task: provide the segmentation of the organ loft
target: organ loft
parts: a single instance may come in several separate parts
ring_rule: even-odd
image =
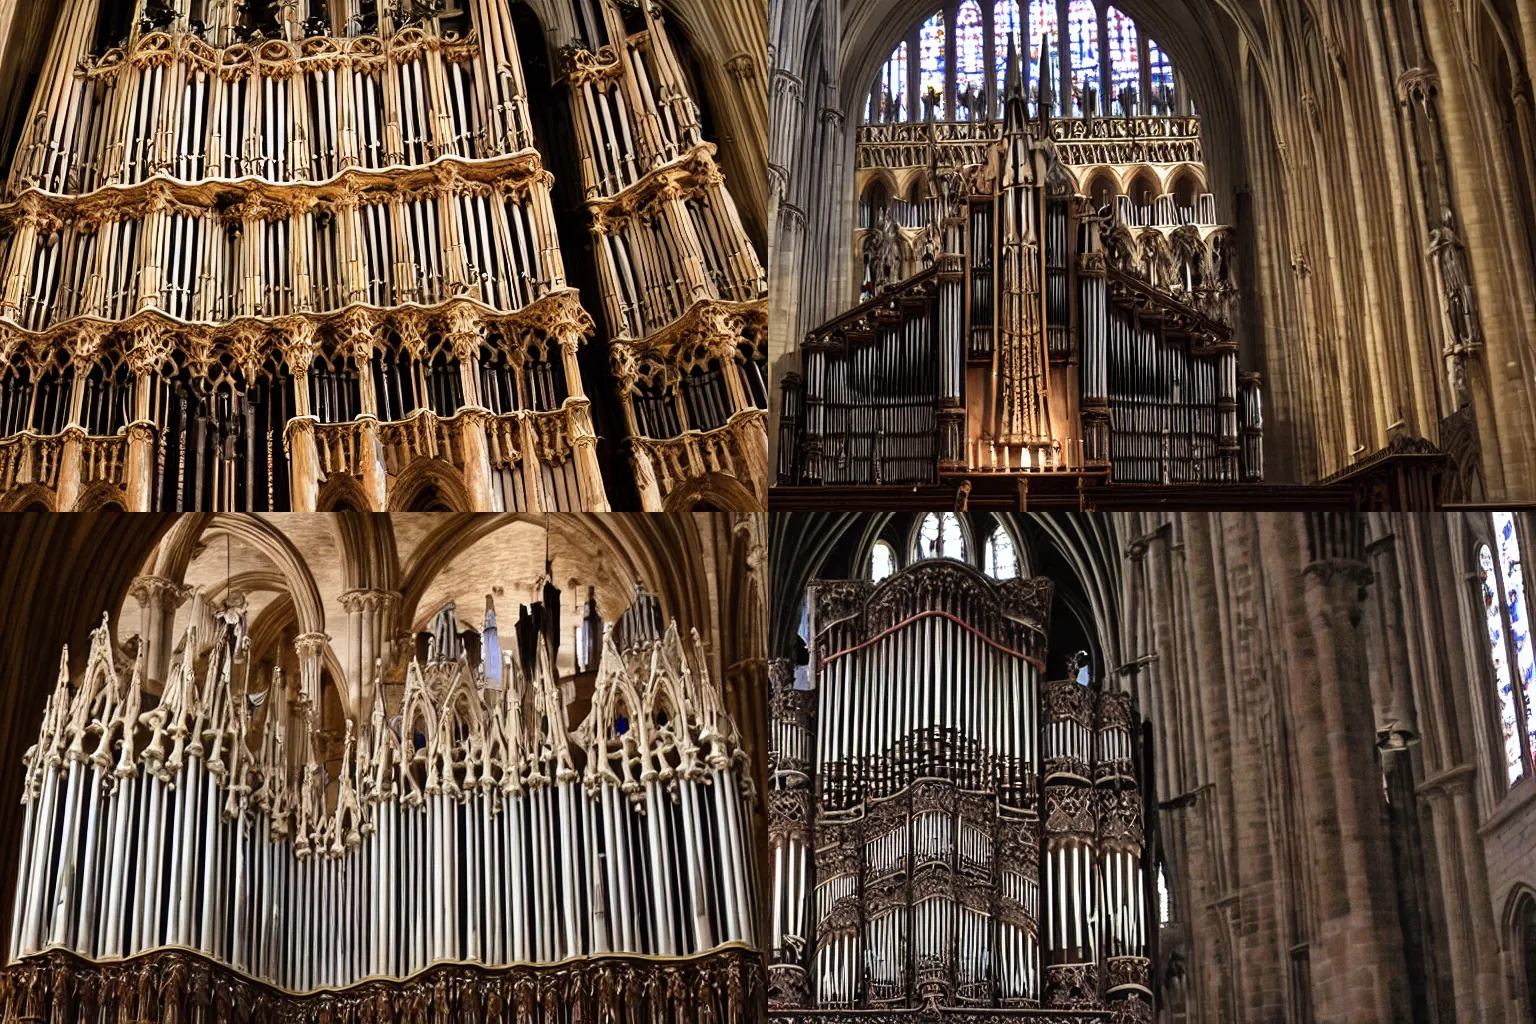
[[[246,511],[399,510],[553,511],[759,507],[766,496],[765,276],[759,253],[719,167],[716,139],[749,138],[732,96],[713,118],[688,41],[655,4],[570,0],[532,6],[500,0],[135,0],[65,0],[12,32],[33,45],[34,63],[0,70],[35,87],[8,125],[9,170],[0,214],[0,508]],[[750,91],[751,54],[737,54],[726,87]]]
[[[1120,484],[1232,484],[1263,479],[1260,375],[1240,369],[1232,235],[1215,221],[1215,199],[1203,190],[1198,117],[1176,99],[1175,76],[1167,61],[1126,16],[1107,10],[1116,63],[1082,55],[1081,5],[1058,5],[1035,3],[1021,44],[1018,4],[996,4],[983,45],[981,6],[969,1],[959,6],[948,51],[943,10],[898,44],[871,91],[854,150],[858,211],[851,257],[860,289],[859,304],[809,331],[799,349],[799,365],[784,377],[776,479],[785,488],[941,484],[978,496]],[[1068,39],[1077,63],[1057,62],[1058,38]],[[1002,72],[994,79],[981,61],[996,50]]]

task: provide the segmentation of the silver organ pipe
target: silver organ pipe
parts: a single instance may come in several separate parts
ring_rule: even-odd
[[[769,1000],[778,1009],[860,1010],[925,1006],[1150,1011],[1141,822],[1132,706],[1126,694],[1102,693],[1071,680],[1040,683],[1052,586],[1044,577],[995,582],[961,563],[935,559],[918,563],[880,582],[822,581],[811,586],[811,690],[796,689],[788,663],[776,663],[773,682],[773,939]]]
[[[206,643],[195,616],[158,699],[146,687],[144,657],[120,667],[107,623],[94,632],[85,674],[71,681],[67,651],[25,769],[25,824],[10,947],[23,966],[37,954],[62,950],[91,962],[182,948],[288,994],[349,987],[366,979],[403,979],[438,964],[537,965],[609,953],[685,958],[756,941],[755,859],[750,820],[755,799],[736,732],[696,634],[688,641],[656,614],[603,646],[589,715],[569,731],[552,653],[541,636],[531,678],[513,649],[502,655],[500,679],[489,679],[462,658],[410,663],[398,704],[376,680],[366,722],[323,723],[319,647],[300,637],[298,684],[253,665],[245,631],[221,616]],[[700,1020],[742,1019],[744,993],[723,991],[699,999]]]

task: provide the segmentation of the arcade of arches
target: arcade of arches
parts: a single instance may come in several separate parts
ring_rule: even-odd
[[[770,526],[771,840],[775,877],[768,962],[771,1020],[864,1020],[848,1011],[886,1011],[892,1020],[1011,1020],[1006,1009],[1042,1006],[1067,1019],[1263,1022],[1530,1022],[1536,990],[1532,930],[1536,880],[1536,676],[1521,555],[1536,539],[1531,513],[879,513],[773,513]],[[989,706],[1026,725],[1023,736],[995,728]],[[913,845],[890,847],[886,828],[910,827]]]
[[[1536,9],[1527,1],[1408,0],[1370,6],[1303,1],[1263,6],[1215,0],[1107,3],[1099,0],[774,1],[770,4],[771,128],[769,159],[770,377],[790,397],[771,408],[775,469],[785,499],[811,504],[834,483],[931,483],[983,493],[993,469],[1040,471],[1108,471],[1115,481],[1237,480],[1337,486],[1392,474],[1391,466],[1426,467],[1422,486],[1392,491],[1391,504],[1536,499],[1536,140],[1531,73],[1536,67]],[[1108,213],[1097,233],[1129,235],[1128,272],[1164,294],[1149,307],[1195,306],[1228,331],[1161,327],[1174,348],[1236,350],[1236,385],[1223,368],[1211,409],[1238,409],[1218,427],[1155,426],[1148,466],[1120,457],[1140,385],[1133,381],[1117,407],[1113,322],[1110,333],[1110,447],[1094,455],[1094,405],[1107,396],[1089,377],[1089,340],[1049,348],[1051,402],[1069,403],[1040,436],[1043,455],[988,422],[995,396],[976,401],[976,331],[962,341],[959,428],[981,451],[944,450],[949,389],[906,395],[909,404],[937,404],[915,430],[938,438],[914,449],[927,469],[915,480],[889,459],[902,431],[875,419],[877,440],[861,440],[857,407],[844,424],[838,402],[902,405],[903,397],[865,389],[851,355],[846,386],[839,357],[881,329],[848,311],[888,294],[884,316],[917,301],[913,275],[937,265],[940,319],[948,255],[960,255],[968,316],[1000,316],[972,298],[993,280],[988,235],[950,229],[955,192],[969,197],[971,217],[1001,191],[987,180],[988,150],[1001,137],[1009,49],[1017,49],[1025,113],[1038,121],[1044,87],[1063,191],[1087,197],[1077,223]],[[1199,253],[1193,287],[1181,287],[1179,230],[1188,224],[1220,251]],[[1236,461],[1181,467],[1178,443],[1235,453]],[[843,467],[872,448],[887,463],[857,477]],[[1074,291],[1061,316],[1076,331],[1090,304]],[[1188,382],[1156,400],[1192,404]],[[1106,241],[1113,308],[1118,247]],[[1211,286],[1231,293],[1213,308],[1200,299]],[[1171,244],[1173,275],[1155,270]]]

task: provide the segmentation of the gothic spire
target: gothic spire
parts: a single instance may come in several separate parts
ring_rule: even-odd
[[[1037,92],[1037,113],[1041,129],[1041,138],[1048,138],[1053,95],[1050,79],[1050,63],[1048,56],[1049,35],[1042,35],[1039,53],[1039,80]]]
[[[1005,132],[1014,132],[1023,130],[1027,115],[1019,63],[1018,45],[1014,34],[1010,32],[1008,38],[1008,47],[1003,99],[1005,127]],[[1017,111],[1014,105],[1017,100]]]

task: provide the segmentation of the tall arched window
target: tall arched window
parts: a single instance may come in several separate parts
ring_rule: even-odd
[[[963,534],[958,517],[955,513],[944,513],[940,515],[929,513],[923,520],[919,530],[916,556],[920,559],[942,558],[965,559],[965,552]]]
[[[1166,875],[1163,864],[1159,861],[1157,877],[1157,888],[1159,912],[1159,923],[1163,925],[1170,923],[1172,919],[1171,904],[1171,896],[1167,884]]]
[[[1057,43],[1059,22],[1056,0],[1031,0],[1029,5],[1028,38],[1026,49],[1029,55],[1025,90],[1030,98],[1030,114],[1038,117],[1039,86],[1042,58],[1045,62],[1046,73],[1052,98],[1051,114],[1058,117],[1061,112],[1060,93],[1059,54]]]
[[[1174,112],[1176,104],[1175,84],[1172,63],[1154,41],[1148,40],[1148,58],[1150,91],[1148,113],[1162,115],[1170,115]]]
[[[1085,116],[1089,107],[1088,94],[1093,93],[1092,111],[1097,115],[1104,112],[1103,97],[1098,95],[1100,88],[1100,48],[1097,29],[1097,11],[1093,0],[1070,0],[1068,11],[1068,31],[1069,53],[1072,69],[1072,112],[1074,116]]]
[[[933,121],[945,120],[945,42],[946,26],[944,12],[940,11],[928,19],[919,30],[919,93],[913,106],[915,115],[920,112],[921,119],[927,120],[927,111],[931,105]]]
[[[1019,0],[999,0],[994,7],[994,53],[996,102],[993,111],[993,118],[1000,118],[1003,113],[1003,102],[1006,96],[1006,77],[1009,40],[1013,40],[1016,53],[1022,57],[1027,42],[1022,38],[1022,27]]]
[[[894,548],[887,542],[881,539],[873,545],[870,558],[870,578],[872,582],[879,582],[891,575],[896,571],[896,558]]]
[[[1536,660],[1533,656],[1526,598],[1524,592],[1519,541],[1512,513],[1494,512],[1493,519],[1497,555],[1484,543],[1477,552],[1494,681],[1500,704],[1500,718],[1508,780],[1512,783],[1531,771],[1536,752]]]
[[[980,120],[986,115],[986,67],[982,13],[977,0],[964,0],[957,12],[955,33],[956,61],[956,107],[955,116],[957,120]]]
[[[896,47],[883,67],[872,91],[869,106],[866,112],[866,121],[870,123],[884,123],[908,119],[907,98],[907,42],[901,41]]]
[[[1103,106],[1117,116],[1134,116],[1139,109],[1140,73],[1138,36],[1137,27],[1131,18],[1115,7],[1109,7],[1106,14],[1106,46],[1109,63],[1112,97],[1107,97]]]
[[[1012,539],[1000,525],[994,529],[988,537],[984,549],[984,571],[990,576],[996,579],[1009,579],[1018,576],[1017,559]]]

